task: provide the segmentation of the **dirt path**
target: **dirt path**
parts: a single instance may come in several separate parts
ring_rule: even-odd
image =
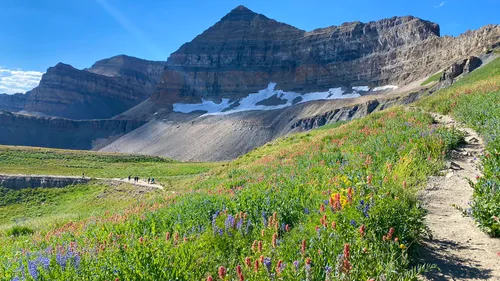
[[[126,183],[137,186],[148,187],[160,189],[164,189],[165,188],[161,185],[157,184],[151,184],[146,181],[142,180],[137,181],[139,182],[134,182],[134,180],[132,178],[130,181],[126,178],[118,178],[108,179],[98,178],[98,180],[109,181],[113,181],[117,182]]]
[[[46,182],[52,179],[61,180],[67,180],[66,186],[71,184],[87,182],[90,180],[97,180],[105,182],[115,183],[117,184],[121,183],[125,183],[136,186],[140,187],[144,187],[160,189],[164,189],[163,185],[155,184],[151,184],[146,181],[142,180],[135,182],[132,178],[129,182],[128,178],[92,178],[87,177],[83,178],[78,176],[71,176],[53,175],[19,174],[0,174],[0,182],[2,181],[2,177],[14,178],[25,179],[40,179],[47,184]],[[60,187],[59,185],[54,187]],[[39,186],[38,184],[34,186]],[[81,182],[78,181],[81,180]]]
[[[440,125],[456,128],[466,133],[466,144],[452,152],[451,160],[447,165],[447,170],[443,171],[444,176],[436,176],[429,179],[427,188],[422,195],[428,214],[425,221],[432,233],[432,239],[425,240],[422,255],[425,262],[437,264],[441,271],[425,275],[424,280],[500,280],[500,239],[491,238],[480,230],[471,218],[465,216],[453,205],[466,209],[472,197],[473,190],[469,184],[468,179],[475,182],[476,176],[480,175],[479,162],[479,157],[484,151],[483,139],[473,130],[465,127],[448,116],[432,114],[434,118]]]

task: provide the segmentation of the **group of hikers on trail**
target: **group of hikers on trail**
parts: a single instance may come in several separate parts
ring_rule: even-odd
[[[153,178],[148,178],[147,181],[148,184],[155,184],[155,179]],[[135,177],[134,178],[134,182],[139,182],[139,177],[137,176]],[[128,176],[128,181],[132,180],[131,179],[131,175]]]

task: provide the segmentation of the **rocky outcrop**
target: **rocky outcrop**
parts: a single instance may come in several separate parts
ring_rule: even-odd
[[[182,46],[169,57],[161,81],[151,99],[167,107],[176,102],[198,103],[203,98],[218,101],[222,98],[236,99],[266,88],[269,82],[276,82],[279,90],[300,92],[321,91],[340,86],[377,86],[390,84],[403,85],[424,77],[443,68],[452,62],[483,51],[500,40],[500,26],[496,25],[487,26],[479,30],[468,32],[458,37],[440,37],[440,30],[437,24],[410,16],[393,18],[367,23],[353,22],[307,32],[274,20],[253,12],[240,5],[214,25],[188,43]]]
[[[52,118],[28,116],[4,111],[0,111],[0,144],[13,145],[32,146],[73,149],[91,149],[109,139],[113,139],[123,135],[139,127],[145,123],[141,121],[119,120],[85,120],[79,121],[60,118]]]
[[[18,111],[23,110],[27,96],[27,95],[19,93],[15,94],[0,94],[0,110],[3,110],[15,112]]]
[[[55,176],[33,175],[0,175],[0,187],[11,189],[36,188],[60,188],[65,187],[71,185],[80,184],[84,184],[90,182],[90,178],[73,177]]]
[[[127,110],[148,98],[152,92],[158,80],[163,69],[163,63],[147,61],[125,56],[119,56],[97,62],[92,68],[85,70],[78,70],[69,65],[61,63],[49,68],[42,78],[38,87],[27,93],[29,95],[24,108],[28,112],[38,112],[53,116],[75,119],[97,119],[110,118]]]
[[[482,63],[481,59],[474,56],[471,56],[468,58],[460,61],[453,64],[444,70],[442,75],[440,78],[440,82],[444,82],[448,85],[452,83],[454,79],[455,79],[461,75],[470,73],[477,68],[480,67]]]
[[[366,116],[374,111],[381,103],[377,100],[371,100],[365,103],[341,108],[337,108],[319,115],[314,116],[300,119],[291,125],[290,129],[294,129],[299,128],[302,130],[309,130],[323,126],[327,124],[335,123],[340,121],[344,121]]]

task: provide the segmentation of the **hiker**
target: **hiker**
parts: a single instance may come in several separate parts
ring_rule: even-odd
[[[151,184],[155,184],[155,179],[153,177],[151,180]]]
[[[148,184],[150,184],[151,179],[149,177],[147,180]]]
[[[128,181],[132,180],[131,179],[131,175],[128,176]]]
[[[85,173],[83,171],[82,175],[82,179],[86,178],[85,177]]]

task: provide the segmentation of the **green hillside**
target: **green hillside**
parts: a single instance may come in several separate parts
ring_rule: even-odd
[[[498,126],[499,117],[500,61],[496,60],[457,82],[453,87],[438,92],[416,104],[425,110],[396,107],[340,126],[293,135],[272,142],[224,166],[200,177],[186,192],[157,196],[148,203],[143,202],[126,209],[68,223],[55,228],[17,237],[0,237],[0,280],[10,280],[25,277],[29,280],[212,280],[294,280],[415,280],[420,272],[430,269],[429,265],[414,265],[414,251],[426,231],[423,219],[425,214],[416,193],[425,186],[427,177],[441,170],[448,152],[459,144],[462,138],[460,133],[436,125],[427,111],[449,113],[477,129],[489,140],[484,160],[484,176],[475,187],[475,196],[472,213],[492,235],[499,223],[487,216],[497,213],[499,163]],[[128,163],[129,170],[143,163]]]

